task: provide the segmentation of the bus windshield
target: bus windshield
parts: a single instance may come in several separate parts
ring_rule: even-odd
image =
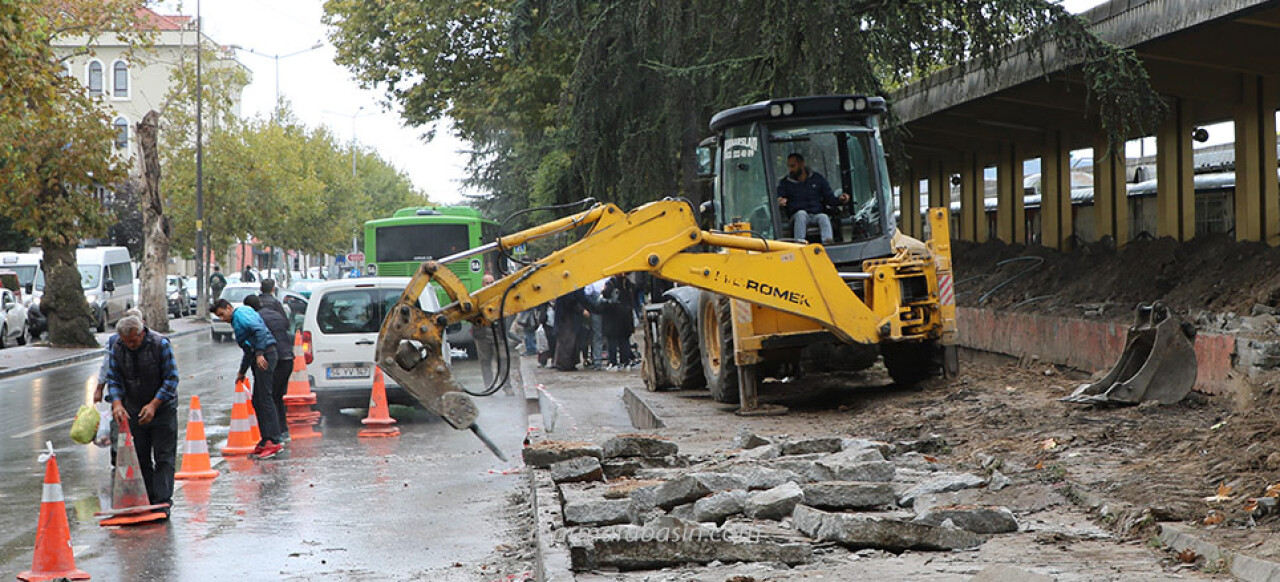
[[[429,259],[438,259],[470,249],[468,225],[462,224],[419,224],[417,225],[383,226],[376,229],[376,255],[375,259],[378,263],[389,262],[419,262]]]

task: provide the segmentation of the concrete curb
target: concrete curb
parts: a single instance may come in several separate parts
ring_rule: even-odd
[[[574,582],[576,578],[571,569],[571,562],[567,545],[556,542],[556,533],[563,530],[564,522],[556,488],[548,471],[536,469],[525,465],[532,514],[535,521],[534,531],[536,556],[535,569],[536,579],[541,582]],[[556,407],[555,403],[547,398],[541,398],[542,392],[535,387],[525,386],[525,397],[529,410],[526,440],[529,445],[546,439],[543,406]],[[555,415],[555,410],[550,410],[551,414]]]
[[[5,369],[0,371],[0,379],[3,379],[91,360],[102,356],[104,349],[98,348],[78,354],[57,358],[36,364]],[[205,327],[167,334],[169,338],[181,337],[207,331]]]
[[[1196,536],[1193,529],[1181,524],[1160,524],[1160,540],[1175,551],[1191,550],[1211,563],[1220,561],[1229,568],[1229,572],[1239,580],[1246,582],[1271,582],[1280,581],[1280,564],[1247,556],[1239,553],[1224,549],[1214,543],[1203,540]]]

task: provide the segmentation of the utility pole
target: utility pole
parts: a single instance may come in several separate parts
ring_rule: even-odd
[[[203,90],[202,79],[202,31],[201,2],[196,0],[196,50],[197,54],[196,67],[196,175],[196,252],[197,264],[196,268],[197,288],[197,317],[201,320],[208,319],[208,300],[206,280],[206,261],[203,222],[203,177],[202,94]]]

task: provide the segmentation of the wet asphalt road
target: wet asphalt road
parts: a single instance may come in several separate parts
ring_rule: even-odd
[[[500,462],[468,431],[455,431],[442,422],[419,415],[401,420],[398,439],[356,439],[359,421],[355,415],[324,419],[324,438],[292,442],[287,453],[273,460],[221,459],[215,454],[226,435],[239,350],[231,344],[212,343],[204,333],[174,340],[180,373],[180,440],[184,437],[190,395],[200,395],[214,463],[222,475],[210,482],[180,482],[170,523],[130,528],[100,528],[92,514],[106,503],[98,497],[110,483],[107,450],[72,444],[67,433],[78,405],[90,402],[99,364],[98,360],[0,381],[0,574],[4,579],[30,567],[44,469],[36,459],[46,440],[53,441],[58,456],[77,566],[99,580],[336,580],[475,579],[475,569],[503,540],[508,526],[502,515],[511,495],[522,488],[522,478],[514,472],[526,426],[524,399],[501,395],[480,399],[481,425],[512,461]],[[458,361],[454,371],[466,385],[479,385],[479,370],[473,362]]]

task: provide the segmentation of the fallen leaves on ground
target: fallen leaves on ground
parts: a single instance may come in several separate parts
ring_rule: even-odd
[[[1219,485],[1216,494],[1212,496],[1205,497],[1204,501],[1212,503],[1229,501],[1235,498],[1231,494],[1233,487],[1224,483]]]

